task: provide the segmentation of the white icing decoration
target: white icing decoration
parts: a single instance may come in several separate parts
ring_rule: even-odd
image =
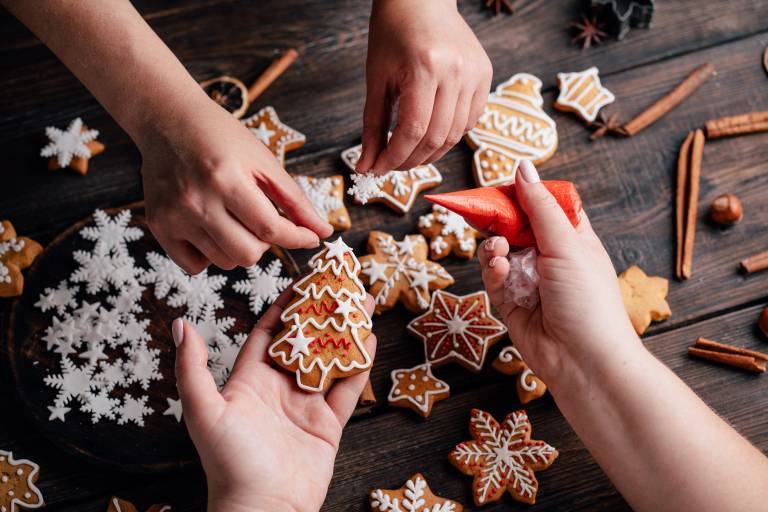
[[[28,491],[25,491],[21,498],[16,496],[12,489],[8,491],[8,496],[12,498],[8,503],[9,508],[7,512],[14,512],[24,510],[42,508],[45,504],[44,499],[41,492],[35,483],[39,470],[39,465],[27,459],[14,459],[12,452],[8,451],[0,450],[0,463],[6,464],[12,467],[18,466],[29,466],[29,472],[24,483]],[[23,467],[19,467],[15,470],[15,474],[20,477],[25,473]],[[2,482],[8,482],[8,477],[4,474]],[[33,494],[36,499],[32,503],[31,501]]]
[[[104,247],[108,251],[112,252],[117,255],[128,255],[127,242],[135,241],[142,237],[143,232],[140,228],[127,226],[131,219],[131,214],[130,210],[123,210],[111,218],[103,210],[97,209],[93,214],[95,226],[87,226],[81,229],[80,233],[82,237]]]
[[[77,301],[75,297],[79,288],[78,286],[71,288],[67,286],[67,281],[63,280],[59,284],[57,288],[45,288],[39,299],[35,304],[41,311],[46,312],[51,309],[55,308],[59,315],[65,314],[67,308],[72,308],[77,306]]]
[[[91,152],[87,144],[97,138],[99,133],[97,130],[90,129],[83,131],[83,123],[81,118],[76,118],[69,125],[66,131],[53,127],[46,127],[45,132],[50,142],[40,152],[41,157],[55,157],[59,166],[63,168],[70,164],[73,157],[90,158]]]
[[[395,370],[391,372],[391,378],[393,383],[388,396],[388,402],[395,402],[405,400],[418,408],[422,413],[426,413],[429,407],[430,399],[431,395],[441,395],[446,393],[449,389],[448,384],[433,375],[429,364],[425,363],[406,370]],[[401,392],[402,380],[407,374],[403,372],[409,372],[411,380],[415,380],[414,371],[425,371],[425,375],[421,380],[428,383],[431,379],[437,390],[425,389],[421,395],[414,396]],[[410,384],[406,387],[410,391],[415,390],[415,385]]]
[[[328,221],[331,213],[342,208],[343,203],[341,198],[333,193],[333,187],[338,185],[338,178],[327,177],[325,178],[311,178],[304,176],[295,176],[295,180],[300,188],[307,197],[320,217]],[[338,222],[344,222],[345,218],[339,217]]]
[[[117,420],[117,424],[122,425],[131,422],[143,427],[144,425],[144,417],[154,412],[152,408],[146,405],[148,397],[146,396],[142,396],[137,399],[127,393],[122,404],[116,408]]]
[[[533,377],[536,375],[526,366],[524,370],[519,374],[518,378],[521,388],[529,392],[534,392],[538,386],[536,381]],[[510,363],[516,360],[524,362],[521,355],[516,347],[509,345],[511,346],[506,347],[499,353],[498,358],[502,363]]]
[[[429,507],[425,507],[425,490],[427,485],[425,480],[419,476],[414,479],[409,479],[405,485],[406,489],[403,494],[403,499],[391,498],[383,489],[376,489],[371,492],[370,498],[370,503],[372,510],[380,512],[452,512],[456,511],[454,502],[447,500]]]
[[[241,121],[263,144],[269,148],[281,163],[283,163],[286,147],[306,142],[306,138],[303,134],[281,122],[273,107],[267,106],[252,116]],[[264,119],[268,119],[275,127],[275,130],[269,130],[266,126]]]
[[[239,293],[249,295],[249,304],[252,312],[258,316],[265,304],[271,304],[292,281],[290,277],[283,277],[280,275],[282,270],[282,262],[278,259],[274,259],[265,269],[256,264],[246,269],[249,279],[242,281],[238,281],[233,284],[233,289]]]
[[[561,90],[555,104],[575,110],[584,120],[590,123],[594,122],[601,108],[613,102],[616,98],[609,90],[602,86],[598,73],[598,68],[593,66],[583,72],[563,73],[558,73],[557,78],[560,89]],[[588,101],[583,100],[592,96]]]
[[[430,244],[431,249],[439,255],[449,248],[449,244],[444,238],[453,235],[459,245],[459,249],[464,252],[472,252],[475,248],[475,234],[471,227],[467,224],[463,217],[439,205],[434,205],[432,212],[421,217],[419,221],[419,227],[428,228],[435,222],[441,224],[441,230],[438,235],[433,238]]]

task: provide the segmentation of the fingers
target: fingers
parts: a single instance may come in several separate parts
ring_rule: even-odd
[[[389,127],[391,109],[386,91],[386,85],[377,77],[369,81],[363,119],[362,154],[355,168],[355,172],[368,172],[387,143],[387,134]]]
[[[201,253],[216,266],[226,270],[230,270],[239,264],[234,259],[229,256],[227,252],[222,249],[207,232],[202,229],[195,229],[193,234],[189,236],[189,240],[195,247]],[[214,234],[221,241],[223,236]]]
[[[207,348],[204,341],[190,324],[178,318],[172,323],[172,330],[174,341],[177,347],[175,369],[178,390],[182,403],[185,419],[189,425],[203,420],[216,418],[225,405],[223,397],[219,393],[214,380],[207,366]]]
[[[409,169],[428,161],[431,156],[443,148],[451,130],[454,118],[454,111],[456,107],[459,90],[455,82],[447,82],[440,85],[437,89],[431,115],[426,132],[413,151],[397,169]]]
[[[251,232],[222,205],[216,208],[215,212],[204,225],[205,230],[198,239],[194,240],[199,249],[219,267],[229,269],[235,266],[249,267],[255,264],[269,248],[269,244],[262,241]],[[224,267],[209,255],[210,249],[206,249],[211,245],[215,246],[222,253],[226,256],[230,263],[230,267]]]
[[[490,80],[486,83],[484,82],[475,92],[472,98],[471,103],[467,126],[465,128],[465,132],[467,132],[473,128],[482,114],[489,95]]]
[[[197,275],[210,265],[211,261],[207,258],[192,244],[186,240],[166,239],[157,235],[156,237],[161,246],[172,260],[187,273],[191,275]]]
[[[326,400],[329,406],[336,416],[342,428],[347,423],[357,405],[360,396],[370,375],[370,370],[369,370],[347,378],[338,380],[337,379],[326,396]],[[377,344],[375,335],[371,333],[363,344],[372,360],[374,358]]]
[[[458,143],[466,132],[466,127],[468,124],[468,118],[471,106],[471,99],[474,91],[470,89],[461,92],[453,109],[453,119],[442,147],[438,149],[422,162],[417,162],[417,164],[422,163],[428,163],[436,161],[443,157],[450,149]]]
[[[509,273],[509,262],[507,258],[509,247],[505,238],[501,237],[492,237],[481,244],[478,254],[482,270],[482,276],[485,287],[490,299],[493,304],[498,307],[504,303],[504,289],[505,281]]]
[[[478,250],[478,256],[481,266],[486,266],[491,259],[496,256],[506,257],[509,252],[509,244],[505,237],[499,236],[492,236],[480,244]]]

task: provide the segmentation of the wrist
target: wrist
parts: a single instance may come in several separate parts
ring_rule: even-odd
[[[207,511],[210,512],[299,512],[294,507],[282,500],[278,500],[272,497],[258,496],[247,496],[236,493],[233,493],[220,495],[213,492],[209,492]]]

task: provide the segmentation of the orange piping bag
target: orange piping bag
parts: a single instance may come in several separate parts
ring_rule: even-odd
[[[487,187],[464,190],[440,194],[431,194],[423,196],[428,200],[460,215],[473,227],[484,233],[505,237],[512,247],[536,247],[535,237],[528,218],[521,206],[517,197],[514,183],[493,187]],[[573,183],[566,181],[541,181],[552,194],[572,224],[576,226],[579,222],[582,210],[582,202]]]

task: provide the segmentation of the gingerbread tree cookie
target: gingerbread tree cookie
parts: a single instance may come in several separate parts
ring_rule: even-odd
[[[275,156],[283,167],[285,159],[285,153],[298,148],[304,145],[306,141],[306,137],[301,133],[281,122],[272,106],[267,106],[252,116],[241,121]]]
[[[373,361],[362,344],[371,332],[372,324],[371,319],[364,307],[366,292],[358,277],[362,266],[340,236],[335,242],[324,242],[325,248],[310,259],[311,273],[292,286],[296,295],[283,312],[281,318],[285,325],[284,330],[275,337],[268,351],[277,364],[290,371],[295,372],[298,386],[305,391],[320,392],[328,388],[334,379],[351,376],[369,369]]]
[[[455,361],[471,371],[481,371],[488,349],[508,332],[506,327],[492,315],[487,293],[483,291],[463,296],[458,296],[438,289],[432,296],[429,308],[426,312],[409,323],[407,329],[424,343],[427,362],[436,366]]]
[[[519,399],[524,404],[542,396],[546,391],[547,387],[530,369],[523,359],[519,352],[515,347],[510,345],[502,350],[493,363],[493,367],[498,371],[507,375],[517,375],[518,377],[516,386]]]
[[[633,265],[620,274],[618,279],[621,293],[624,304],[633,326],[638,335],[642,335],[648,328],[652,321],[661,321],[670,317],[672,313],[666,298],[668,291],[668,280],[660,277],[647,276],[644,271],[637,266]]]
[[[295,181],[310,201],[320,217],[330,223],[335,230],[340,231],[348,230],[351,226],[349,214],[343,202],[344,192],[344,183],[343,176],[339,175],[319,178],[293,175]]]
[[[35,259],[42,251],[42,246],[33,240],[25,237],[18,237],[14,228],[9,220],[0,221],[0,297],[12,297],[22,295],[24,284],[24,279],[21,271],[31,265]]]
[[[15,460],[11,452],[0,450],[0,511],[7,512],[15,512],[25,509],[36,509],[44,506],[44,500],[42,494],[35,484],[38,478],[39,466],[33,462],[25,459]]]
[[[416,473],[399,489],[390,490],[376,489],[372,491],[369,497],[372,512],[463,512],[463,506],[452,500],[435,495],[429,487],[424,476],[420,473]]]
[[[409,369],[400,369],[391,371],[392,387],[388,396],[388,403],[395,407],[402,407],[411,409],[425,418],[429,416],[435,402],[448,398],[450,389],[447,383],[435,377],[432,373],[429,364],[422,364]]]
[[[431,290],[441,289],[453,284],[454,280],[442,266],[427,259],[428,251],[426,240],[420,235],[407,235],[402,241],[397,241],[389,234],[379,231],[370,231],[367,247],[369,254],[361,258],[362,273],[375,300],[376,307],[375,311],[379,314],[393,307],[397,301],[401,300],[406,308],[415,312],[421,312],[429,306]]]
[[[48,168],[52,170],[65,168],[69,167],[83,176],[88,172],[88,164],[90,158],[104,152],[105,146],[96,140],[100,132],[90,129],[84,125],[81,118],[75,118],[65,131],[55,127],[47,127],[46,132],[49,142],[40,152],[40,156],[49,158]]]
[[[555,108],[564,111],[573,112],[589,124],[594,122],[601,108],[613,102],[616,98],[608,89],[602,86],[598,73],[598,69],[594,66],[582,72],[558,73],[557,80],[560,91],[559,95],[554,104]]]
[[[455,256],[468,259],[473,258],[476,248],[476,237],[480,236],[479,232],[469,226],[462,216],[450,211],[442,206],[434,204],[432,213],[421,216],[418,224],[420,233],[430,239],[430,255],[432,260],[441,260],[452,252]]]
[[[488,413],[474,408],[471,413],[470,430],[473,440],[464,442],[456,446],[449,454],[449,460],[458,469],[465,474],[474,476],[473,487],[474,502],[478,506],[500,500],[507,489],[515,500],[534,505],[539,485],[533,472],[547,469],[558,456],[557,450],[543,441],[531,440],[532,427],[525,411],[521,410],[509,414],[501,425]]]
[[[474,176],[478,186],[485,187],[497,185],[512,180],[519,163],[522,159],[530,160],[536,165],[549,159],[554,153],[557,147],[558,140],[555,122],[543,111],[543,100],[541,94],[542,82],[536,77],[526,73],[519,73],[499,85],[490,96],[482,114],[473,128],[466,134],[465,139],[474,151],[473,164]]]

